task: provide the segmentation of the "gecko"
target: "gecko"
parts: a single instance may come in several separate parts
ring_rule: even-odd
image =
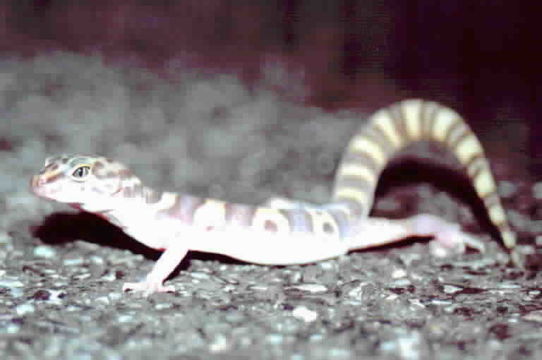
[[[473,236],[461,230],[459,225],[432,214],[420,214],[407,218],[394,220],[369,216],[379,176],[391,158],[408,145],[420,141],[433,141],[439,143],[454,154],[464,168],[492,223],[498,230],[505,247],[512,251],[516,246],[516,238],[508,223],[487,158],[479,140],[461,116],[450,108],[435,102],[409,98],[376,111],[358,130],[347,145],[336,171],[331,200],[325,204],[309,204],[285,198],[272,198],[260,205],[234,203],[182,193],[155,190],[147,186],[124,164],[102,156],[84,155],[62,155],[47,158],[41,171],[31,178],[31,189],[37,196],[62,203],[103,217],[140,243],[162,252],[152,269],[142,281],[124,283],[123,291],[141,292],[148,295],[155,292],[174,292],[174,287],[163,283],[190,250],[222,254],[245,262],[268,265],[306,264],[337,257],[354,250],[365,249],[397,242],[410,237],[432,237],[439,249],[464,251],[467,246],[483,251],[483,244]]]

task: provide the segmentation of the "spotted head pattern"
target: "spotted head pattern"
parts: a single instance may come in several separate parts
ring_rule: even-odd
[[[141,182],[127,167],[120,163],[100,156],[84,155],[62,155],[47,158],[43,167],[38,174],[31,178],[31,189],[36,195],[90,211],[99,211],[111,207],[111,199],[140,192],[142,188]]]

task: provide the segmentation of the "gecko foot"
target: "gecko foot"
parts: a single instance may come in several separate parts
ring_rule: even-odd
[[[140,292],[147,296],[153,293],[160,292],[174,292],[175,290],[174,286],[171,285],[165,286],[160,282],[146,280],[139,282],[128,282],[123,285],[122,289],[124,292],[129,291]]]
[[[460,225],[449,222],[437,216],[428,214],[422,214],[413,217],[411,220],[414,234],[421,236],[431,236],[434,238],[430,243],[430,250],[433,255],[437,257],[445,257],[454,254],[460,254],[464,253],[467,247],[475,249],[480,252],[484,252],[485,248],[483,242],[471,235],[461,230]]]

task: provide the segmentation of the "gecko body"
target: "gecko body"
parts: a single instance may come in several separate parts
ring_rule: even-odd
[[[158,291],[173,291],[173,287],[163,285],[164,281],[190,250],[218,253],[252,263],[275,265],[310,263],[343,255],[352,250],[368,248],[398,241],[411,236],[433,236],[442,249],[462,249],[466,246],[482,249],[480,242],[460,230],[458,225],[450,223],[433,215],[424,214],[401,220],[368,217],[379,176],[391,157],[407,145],[422,140],[437,141],[452,151],[466,170],[477,193],[483,201],[493,224],[497,227],[507,248],[512,249],[515,245],[515,237],[508,224],[489,165],[479,141],[462,118],[454,111],[437,103],[420,100],[405,100],[378,111],[360,128],[347,147],[337,169],[331,202],[323,205],[308,204],[287,199],[275,198],[260,206],[232,203],[180,193],[162,192],[147,187],[123,164],[100,156],[78,155],[64,155],[48,158],[39,174],[32,177],[31,188],[36,195],[63,203],[102,216],[139,242],[163,252],[151,271],[142,282],[124,284],[123,289],[150,293]]]

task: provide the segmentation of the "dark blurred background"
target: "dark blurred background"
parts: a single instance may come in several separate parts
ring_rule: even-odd
[[[36,54],[57,50],[88,54],[101,54],[109,62],[125,61],[162,73],[176,59],[182,59],[184,65],[209,71],[238,73],[248,84],[259,81],[264,63],[276,61],[295,72],[302,69],[308,89],[307,103],[332,110],[358,108],[371,111],[400,98],[415,96],[442,101],[466,115],[476,131],[494,131],[507,141],[501,150],[503,155],[512,152],[524,157],[532,175],[540,174],[542,169],[541,108],[538,103],[541,97],[540,7],[536,1],[511,1],[495,0],[488,2],[452,0],[443,1],[427,0],[328,0],[173,1],[169,0],[68,1],[64,0],[1,0],[0,5],[0,48],[4,56],[12,55],[30,57]]]

